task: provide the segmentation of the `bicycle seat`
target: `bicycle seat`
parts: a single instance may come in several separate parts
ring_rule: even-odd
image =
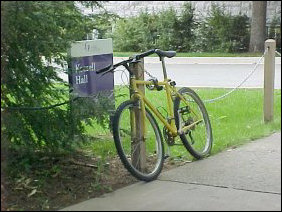
[[[164,51],[157,49],[155,51],[156,55],[157,53],[159,57],[166,57],[171,58],[175,56],[176,55],[176,51]]]

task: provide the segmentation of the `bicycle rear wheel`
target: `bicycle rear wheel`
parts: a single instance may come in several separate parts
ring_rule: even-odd
[[[190,125],[191,127],[190,129],[180,135],[181,140],[186,148],[195,158],[200,159],[206,156],[210,153],[212,146],[213,137],[212,136],[212,130],[208,114],[206,109],[203,103],[200,98],[192,89],[188,88],[181,88],[178,92],[181,94],[189,105],[188,105],[182,100],[178,96],[174,101],[174,111],[176,126],[178,130]]]
[[[148,181],[155,180],[162,170],[164,158],[164,149],[163,145],[161,132],[155,119],[152,115],[149,110],[146,109],[146,118],[145,123],[146,129],[146,137],[144,143],[142,139],[137,139],[138,137],[137,133],[140,129],[142,123],[136,123],[136,111],[138,107],[135,101],[126,101],[120,105],[117,109],[113,119],[113,133],[115,145],[119,156],[123,164],[128,171],[139,180]],[[134,126],[138,126],[135,128]]]

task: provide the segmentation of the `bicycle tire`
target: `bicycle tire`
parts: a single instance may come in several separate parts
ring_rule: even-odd
[[[191,155],[197,159],[201,159],[209,155],[211,151],[213,141],[212,130],[209,117],[206,109],[204,104],[198,95],[191,88],[183,87],[178,92],[183,96],[188,95],[191,99],[186,98],[191,104],[188,109],[185,104],[185,106],[181,105],[182,100],[178,97],[175,98],[174,103],[174,113],[176,126],[179,131],[180,125],[181,127],[186,126],[194,122],[195,117],[193,117],[193,112],[195,115],[195,110],[199,110],[199,113],[202,117],[204,121],[200,122],[185,133],[180,134],[180,138],[184,145]],[[194,106],[195,106],[194,110],[189,110]],[[203,132],[205,132],[205,136],[203,138]],[[201,144],[204,145],[203,149]]]
[[[134,163],[132,154],[134,154],[136,150],[132,149],[132,144],[127,144],[126,142],[131,143],[132,141],[130,118],[128,118],[127,114],[124,115],[123,113],[130,113],[130,110],[136,107],[136,101],[129,100],[122,103],[117,109],[113,118],[113,135],[116,148],[119,156],[125,168],[135,177],[140,180],[145,181],[151,181],[157,178],[161,171],[163,167],[164,157],[164,149],[162,135],[157,123],[150,111],[146,107],[146,121],[152,125],[145,128],[153,132],[154,136],[150,136],[149,133],[145,142],[146,148],[146,164],[145,170],[140,170]],[[131,135],[126,138],[124,137],[129,134]],[[154,142],[155,144],[156,150],[154,150]],[[125,110],[129,109],[128,112]],[[150,169],[152,166],[152,170]]]

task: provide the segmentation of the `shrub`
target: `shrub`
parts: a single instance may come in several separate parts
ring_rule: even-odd
[[[228,50],[230,52],[240,52],[244,51],[244,52],[248,51],[248,47],[250,38],[249,25],[249,18],[245,15],[235,15],[237,16],[232,16],[230,19],[230,31],[228,36],[230,41],[232,42],[232,44]]]
[[[154,13],[150,14],[148,12],[146,8],[145,11],[141,11],[141,12],[138,17],[140,23],[144,23],[140,26],[142,26],[142,30],[144,41],[145,42],[141,45],[139,46],[141,47],[140,49],[141,51],[145,51],[149,49],[155,48],[157,40],[158,40],[159,36],[159,16]]]
[[[195,8],[193,8],[191,3],[187,2],[183,3],[183,8],[180,15],[179,19],[175,28],[175,36],[176,34],[175,39],[178,39],[178,43],[177,50],[182,52],[186,52],[191,51],[192,46],[195,41],[195,34],[194,30],[196,29],[197,25],[194,15]]]
[[[249,18],[245,15],[240,15],[234,16],[225,13],[224,9],[214,4],[213,4],[210,12],[207,18],[201,21],[198,28],[196,37],[197,37],[196,41],[197,45],[193,47],[195,50],[211,52],[230,52],[247,51],[248,47],[249,39],[249,29],[248,31]]]
[[[138,16],[124,19],[120,20],[115,23],[115,27],[113,35],[114,41],[114,47],[115,51],[144,51],[153,48],[158,48],[166,50],[171,49],[181,51],[189,51],[194,38],[193,35],[193,29],[195,28],[194,17],[194,8],[192,8],[191,3],[185,3],[182,11],[180,15],[177,15],[176,9],[170,8],[162,11],[157,14],[155,13],[149,14],[147,9],[141,12]]]
[[[55,60],[58,65],[66,61],[66,52],[72,42],[76,40],[82,40],[87,32],[89,32],[93,29],[92,20],[81,14],[74,2],[60,1],[7,1],[1,3],[1,46],[1,107],[25,106],[30,107],[47,106],[68,100],[68,91],[58,90],[54,82],[62,83],[62,79],[59,78],[56,71],[56,67],[47,64],[42,60],[43,56],[48,62]],[[61,148],[65,148],[73,145],[72,133],[84,138],[84,129],[81,120],[74,120],[70,117],[73,115],[69,105],[46,110],[33,110],[29,111],[25,110],[1,110],[1,134],[4,133],[10,146],[17,148],[21,151],[24,149],[31,151],[39,150],[56,151]],[[105,116],[98,116],[98,119],[104,120]],[[94,4],[97,2],[86,2],[89,4]],[[101,111],[96,111],[96,113],[103,114]],[[89,115],[94,118],[95,113]]]
[[[149,14],[147,10],[141,12],[138,16],[124,19],[117,22],[113,36],[114,38],[114,47],[115,51],[144,51],[153,48],[158,48],[166,50],[175,50],[181,52],[195,51],[196,52],[234,52],[247,51],[249,40],[249,18],[245,15],[237,15],[233,16],[225,12],[225,9],[213,4],[208,16],[202,20],[196,21],[194,15],[195,8],[193,8],[191,3],[187,2],[183,4],[183,8],[179,15],[173,7],[156,13]]]
[[[144,27],[144,23],[139,20],[141,19],[135,18],[131,18],[127,19],[121,19],[117,21],[115,31],[114,29],[113,35],[114,45],[114,49],[117,51],[140,51],[142,48],[142,44],[143,46],[145,41],[144,37],[144,33],[143,29]]]
[[[276,41],[276,50],[280,52],[281,52],[281,20],[278,18],[280,17],[274,16],[272,20],[271,21],[269,28],[268,35],[267,37],[273,39],[277,40]]]
[[[175,38],[175,34],[178,33],[174,30],[177,24],[177,16],[176,12],[173,8],[169,8],[171,9],[161,11],[158,15],[157,22],[157,32],[156,47],[162,49],[166,50],[170,49],[174,49],[177,44],[177,42]]]
[[[113,23],[114,23],[121,18],[118,15],[104,11],[104,12],[96,14],[91,15],[89,16],[93,21],[92,25],[94,25],[94,29],[98,30],[98,38],[106,38],[111,37],[112,33]]]

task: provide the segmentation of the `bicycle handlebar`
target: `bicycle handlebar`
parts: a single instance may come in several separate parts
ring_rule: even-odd
[[[110,68],[111,70],[112,65],[110,65],[106,66],[106,67],[96,71],[97,74],[101,74],[100,73],[108,71]]]
[[[145,52],[137,55],[135,56],[136,60],[138,60],[142,58],[150,55],[156,52],[154,51],[157,49],[152,49],[150,50]]]
[[[160,56],[160,53],[157,51],[161,51],[158,49],[152,49],[150,50],[149,50],[143,53],[139,54],[138,54],[127,60],[125,60],[121,62],[114,65],[109,65],[104,68],[97,71],[95,72],[98,74],[102,73],[107,74],[105,73],[110,72],[112,71],[119,66],[122,65],[126,67],[126,69],[130,71],[126,66],[127,66],[127,62],[128,63],[135,61],[133,62],[140,60],[140,59],[150,55],[156,53]]]

